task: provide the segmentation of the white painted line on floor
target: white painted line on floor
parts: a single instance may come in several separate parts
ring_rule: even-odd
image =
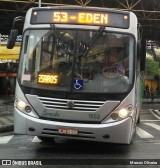
[[[153,115],[158,119],[160,120],[160,117],[155,114],[151,108],[149,111],[153,114],[151,115]]]
[[[144,122],[160,122],[160,120],[142,120],[141,118],[140,123],[141,121]]]
[[[144,124],[152,127],[160,131],[160,125],[159,125],[152,123],[144,123]]]
[[[7,143],[12,139],[14,135],[9,135],[11,136],[6,136],[0,137],[0,144],[6,144]]]
[[[7,118],[0,118],[0,123],[1,121],[2,125],[5,125],[6,123],[9,124],[7,123],[12,123],[14,122]]]
[[[136,130],[137,135],[141,138],[154,138],[152,135],[142,129],[138,127],[137,128],[137,132]]]
[[[41,142],[41,141],[36,135],[31,142]]]
[[[147,113],[145,109],[144,111],[140,111],[140,114],[149,114],[148,110]]]

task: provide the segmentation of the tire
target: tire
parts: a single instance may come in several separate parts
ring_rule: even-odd
[[[37,136],[39,137],[37,138],[43,142],[51,142],[49,143],[54,142],[54,138],[50,137]]]

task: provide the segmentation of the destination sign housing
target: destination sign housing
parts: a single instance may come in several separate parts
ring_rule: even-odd
[[[107,11],[89,10],[83,10],[63,9],[51,9],[43,8],[41,9],[33,9],[30,23],[33,24],[71,24],[90,25],[112,27],[122,28],[126,28],[125,29],[129,27],[129,14],[127,13],[119,13]]]

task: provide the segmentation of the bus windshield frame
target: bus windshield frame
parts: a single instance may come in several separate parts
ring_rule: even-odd
[[[134,79],[134,59],[135,41],[134,37],[130,34],[119,33],[115,32],[110,32],[103,29],[101,31],[98,35],[96,35],[99,30],[75,29],[72,28],[68,29],[61,29],[57,27],[56,29],[29,29],[24,32],[23,44],[22,47],[20,63],[18,77],[19,81],[22,86],[31,88],[65,92],[72,93],[104,93],[108,94],[115,93],[125,93],[129,91],[133,85]],[[106,75],[102,73],[103,66],[109,66],[111,70],[112,68],[108,61],[109,55],[112,51],[117,52],[119,56],[118,61],[114,64],[117,66],[118,64],[123,65],[125,69],[125,73],[124,75],[116,73],[116,75],[113,75],[113,70]]]

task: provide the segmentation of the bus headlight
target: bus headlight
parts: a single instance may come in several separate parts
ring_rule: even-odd
[[[26,103],[20,100],[20,101],[17,102],[17,108],[22,109],[20,110],[24,110],[26,106]]]
[[[119,117],[123,119],[127,117],[128,116],[128,112],[127,109],[121,109],[119,112]]]
[[[111,115],[112,120],[118,120],[116,121],[121,120],[122,120],[130,116],[133,111],[133,107],[131,106],[126,107],[124,108],[113,112]]]
[[[25,102],[18,98],[16,98],[15,101],[14,105],[15,103],[15,105],[20,111],[29,113],[33,110],[32,109],[29,104]]]

